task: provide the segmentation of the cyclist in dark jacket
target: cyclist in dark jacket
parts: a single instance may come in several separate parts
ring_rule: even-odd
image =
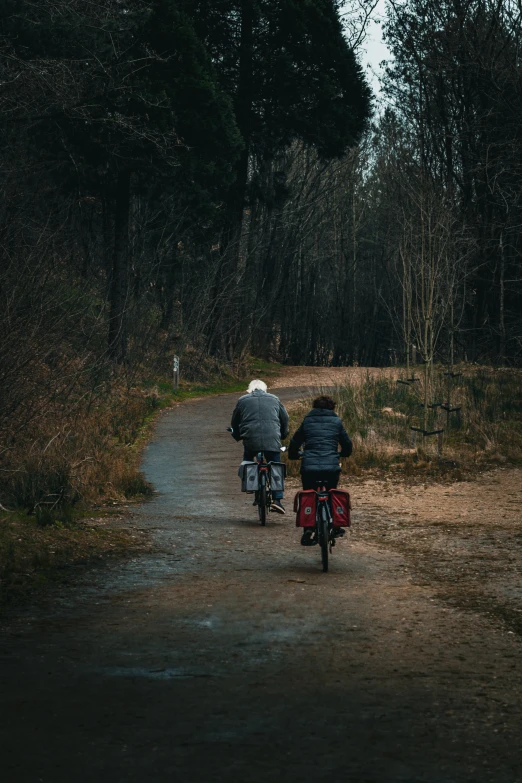
[[[267,461],[279,462],[281,458],[281,440],[288,436],[289,417],[285,408],[277,396],[268,393],[266,384],[262,381],[256,379],[251,382],[248,388],[248,393],[240,398],[233,413],[231,422],[232,434],[237,441],[242,440],[244,447],[244,461],[252,461],[259,451],[263,451]],[[283,491],[273,491],[271,510],[284,514],[285,510],[282,504]]]
[[[298,459],[300,446],[305,446],[301,468],[301,477],[303,489],[316,489],[317,484],[320,480],[328,489],[337,488],[341,470],[339,462],[339,457],[349,457],[352,452],[352,442],[345,429],[339,416],[334,412],[335,402],[331,397],[324,395],[314,400],[313,409],[307,414],[299,428],[290,441],[288,455],[290,459]],[[315,542],[312,537],[312,531],[305,530],[301,541],[302,545],[309,545]],[[340,444],[342,450],[337,450]]]

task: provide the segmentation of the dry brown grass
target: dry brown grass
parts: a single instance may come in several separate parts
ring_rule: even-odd
[[[31,418],[24,409],[19,412],[18,419],[11,417],[1,432],[5,446],[0,449],[0,504],[10,509],[27,509],[35,514],[41,525],[70,521],[79,506],[88,509],[103,504],[143,498],[152,492],[139,470],[141,448],[146,442],[157,413],[162,409],[190,397],[244,388],[244,382],[223,371],[207,378],[207,367],[201,381],[193,382],[183,380],[178,393],[174,394],[170,380],[163,378],[143,380],[138,377],[131,382],[127,374],[116,375],[100,384],[90,393],[84,392],[81,381],[69,392],[42,401],[35,416]],[[141,374],[147,379],[145,368]]]
[[[332,393],[337,402],[337,409],[354,443],[353,457],[344,461],[343,469],[346,473],[361,476],[371,472],[393,471],[407,477],[424,476],[461,478],[463,474],[502,464],[520,464],[522,460],[522,372],[517,370],[462,366],[462,375],[453,381],[452,402],[461,406],[460,423],[455,413],[451,415],[449,427],[446,412],[439,407],[429,410],[428,430],[445,429],[442,455],[437,452],[437,437],[416,436],[416,442],[412,441],[412,428],[423,424],[423,381],[407,386],[396,382],[387,371],[379,373],[372,370],[364,381],[337,386]],[[433,381],[432,402],[445,402],[447,395],[447,381],[443,373],[445,368],[437,368]],[[296,428],[311,406],[311,398],[292,411],[292,423]],[[299,463],[289,464],[289,475],[295,475],[299,470]]]
[[[109,501],[117,501],[147,494],[150,490],[138,470],[139,446],[147,423],[163,401],[156,390],[129,389],[122,385],[113,384],[109,394],[89,403],[80,403],[75,406],[53,405],[19,435],[2,454],[2,501],[7,507],[33,509],[42,524],[58,520],[63,521],[70,516],[70,509],[80,502],[88,506]]]

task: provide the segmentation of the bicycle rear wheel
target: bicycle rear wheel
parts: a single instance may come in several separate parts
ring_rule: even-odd
[[[323,572],[328,572],[329,547],[329,533],[328,516],[326,510],[323,505],[320,511],[319,538],[320,538],[321,554]]]
[[[258,512],[261,525],[264,526],[266,525],[267,506],[267,494],[266,481],[263,475],[261,478],[261,485],[258,491]]]

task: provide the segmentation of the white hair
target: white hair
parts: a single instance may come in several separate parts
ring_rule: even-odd
[[[260,390],[266,393],[267,389],[267,385],[262,380],[256,379],[251,381],[246,392],[251,393],[255,390]]]

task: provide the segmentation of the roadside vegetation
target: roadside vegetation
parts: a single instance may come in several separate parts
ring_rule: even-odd
[[[451,408],[459,409],[448,413],[439,403],[446,404],[448,396],[448,378],[443,367],[435,367],[430,393],[433,402],[429,406],[424,429],[424,380],[420,372],[418,381],[409,384],[401,383],[386,375],[368,377],[361,383],[336,387],[333,393],[337,403],[337,409],[354,444],[353,457],[343,461],[343,472],[354,477],[391,470],[399,477],[425,477],[459,479],[482,470],[508,464],[517,465],[522,464],[522,372],[518,370],[462,366],[451,380]],[[294,430],[311,405],[311,399],[292,411]],[[289,475],[298,475],[299,464],[290,462]],[[427,437],[412,428],[437,433]],[[443,430],[441,442],[438,437],[438,430]]]
[[[233,374],[225,367],[202,361],[196,368],[188,358],[181,370],[190,377],[182,379],[176,392],[167,376],[143,379],[123,373],[103,382],[89,394],[75,396],[74,388],[60,399],[59,394],[51,403],[48,398],[35,396],[32,401],[31,414],[0,455],[0,492],[0,607],[49,581],[62,581],[67,578],[68,567],[131,552],[144,541],[115,524],[115,516],[124,504],[143,500],[153,493],[139,469],[141,450],[147,441],[158,412],[187,398],[244,390],[247,385],[241,376],[253,373],[268,377],[278,373],[279,365],[249,359]]]
[[[30,421],[26,421],[3,452],[1,460],[2,470],[0,481],[3,506],[12,509],[25,509],[35,516],[41,526],[71,520],[80,509],[110,502],[120,502],[146,496],[151,491],[138,470],[140,451],[158,411],[190,396],[232,389],[238,385],[238,379],[227,374],[215,379],[182,382],[177,393],[173,392],[172,383],[163,378],[142,380],[135,378],[129,383],[125,376],[116,377],[86,395],[75,399],[55,400]]]
[[[0,456],[0,488],[2,505],[13,510],[24,509],[35,516],[41,526],[57,522],[69,522],[83,508],[89,510],[94,506],[110,502],[122,502],[149,495],[151,490],[139,472],[140,452],[158,412],[183,400],[193,397],[244,390],[246,377],[253,372],[269,377],[278,371],[279,365],[252,360],[245,362],[236,376],[226,368],[202,364],[196,369],[189,365],[182,368],[188,375],[174,392],[171,380],[163,377],[141,379],[123,374],[102,383],[87,395],[73,389],[62,399],[35,398],[16,432],[12,418],[10,442]]]

